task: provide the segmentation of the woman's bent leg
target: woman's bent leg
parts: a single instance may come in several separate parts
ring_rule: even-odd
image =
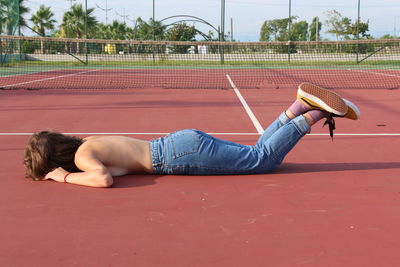
[[[280,165],[284,158],[288,153],[297,143],[305,134],[310,132],[310,126],[306,119],[302,116],[298,116],[278,129],[276,132],[263,143],[257,144],[260,150],[261,148],[267,156],[269,161],[272,168],[276,168]]]
[[[289,119],[285,112],[282,112],[276,120],[268,126],[268,127],[260,137],[257,142],[256,145],[258,148],[262,148],[260,147],[281,127],[292,120],[290,118]]]

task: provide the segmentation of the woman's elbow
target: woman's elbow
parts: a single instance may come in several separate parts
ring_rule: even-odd
[[[102,187],[111,187],[113,184],[113,178],[112,176],[108,174],[104,179],[104,184],[103,184],[104,186]]]
[[[100,170],[100,173],[98,175],[98,186],[101,187],[111,187],[113,184],[113,178],[110,173],[106,170]]]

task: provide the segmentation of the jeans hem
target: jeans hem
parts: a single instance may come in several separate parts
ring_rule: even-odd
[[[311,128],[304,116],[300,115],[292,120],[292,121],[296,128],[298,132],[302,135],[304,135],[311,132]]]
[[[283,125],[291,121],[291,120],[286,114],[286,112],[282,112],[279,116],[278,118],[279,120],[282,124]]]

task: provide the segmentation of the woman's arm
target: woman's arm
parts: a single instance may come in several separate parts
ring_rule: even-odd
[[[65,182],[64,179],[67,174],[66,181],[67,183],[87,186],[94,187],[110,187],[113,183],[113,178],[105,167],[103,168],[94,169],[87,171],[72,173],[68,174],[67,171],[60,167],[47,174],[44,179],[51,179],[58,182]]]
[[[75,163],[78,168],[84,172],[70,173],[69,175],[68,172],[62,168],[58,168],[54,170],[46,175],[45,179],[51,179],[60,182],[65,182],[64,179],[67,174],[66,183],[81,185],[95,187],[110,187],[113,183],[113,179],[110,173],[103,163],[98,160],[90,147],[86,146],[81,146],[78,150],[75,155]]]

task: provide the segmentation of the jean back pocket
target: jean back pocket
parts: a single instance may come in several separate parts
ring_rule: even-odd
[[[199,149],[200,143],[200,139],[199,135],[196,131],[192,130],[183,130],[170,134],[170,136],[169,141],[171,146],[172,154],[173,158],[176,159],[183,156],[190,154],[197,153]]]

